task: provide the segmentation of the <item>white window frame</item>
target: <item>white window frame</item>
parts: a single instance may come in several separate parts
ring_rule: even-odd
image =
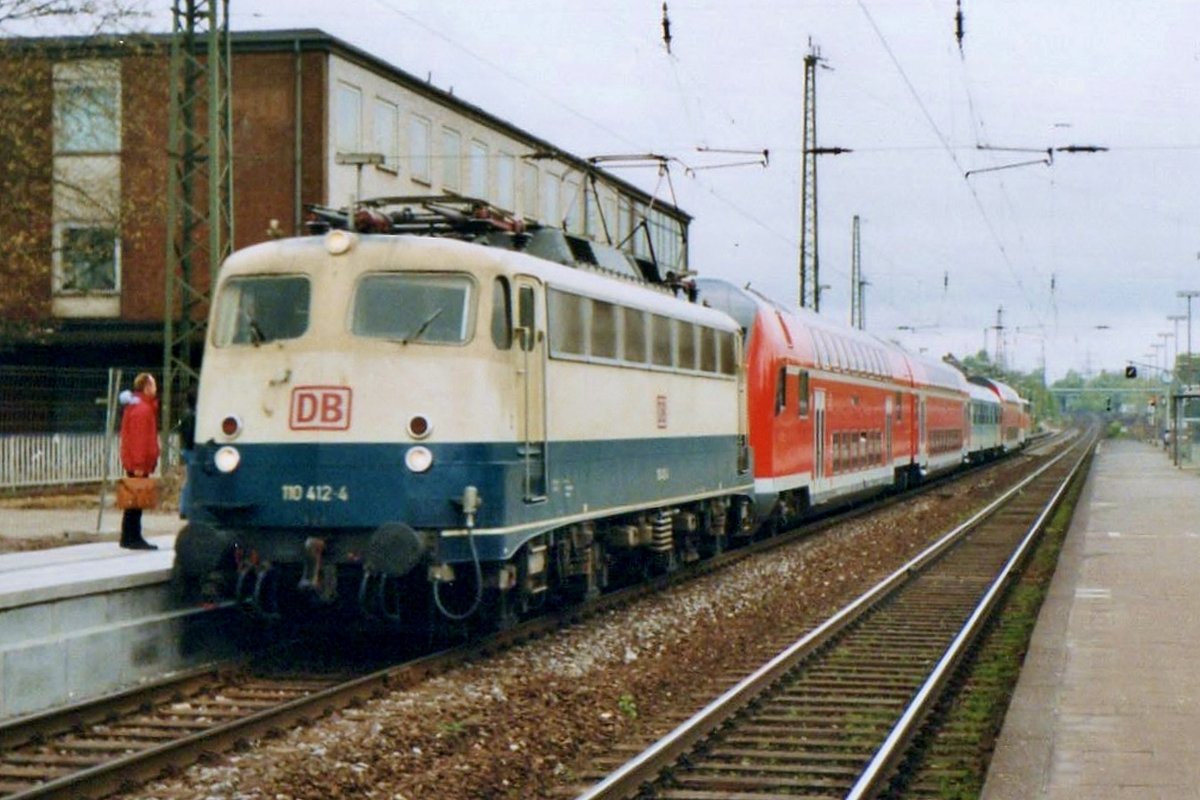
[[[410,117],[409,126],[409,142],[410,176],[413,181],[428,185],[432,183],[431,165],[432,159],[432,121],[426,117],[415,113]]]
[[[335,153],[357,153],[362,151],[363,116],[363,97],[361,88],[344,81],[338,81],[335,96],[335,129],[334,133]]]
[[[469,152],[468,177],[468,195],[475,198],[486,200],[490,200],[490,152],[488,144],[478,139],[472,138],[468,145]]]
[[[394,173],[399,171],[400,144],[399,139],[399,109],[397,104],[384,98],[376,97],[373,110],[373,131],[374,150],[384,155],[384,163],[378,168]]]
[[[461,192],[462,184],[461,166],[462,156],[462,136],[460,132],[448,126],[442,126],[441,147],[442,163],[441,178],[443,190],[457,193]]]
[[[53,264],[53,288],[56,295],[76,296],[87,295],[115,295],[121,292],[121,238],[119,226],[111,222],[67,220],[55,223],[52,230]],[[97,229],[113,232],[112,270],[113,280],[111,287],[91,288],[80,288],[68,285],[66,247],[67,231]]]
[[[551,172],[547,171],[542,174],[542,185],[540,189],[541,197],[541,220],[544,224],[557,227],[562,224],[560,201],[560,185],[561,177]]]
[[[496,204],[499,208],[512,212],[516,212],[516,157],[511,152],[500,151],[497,161],[497,181]]]
[[[55,64],[53,70],[54,97],[53,114],[54,154],[61,155],[115,154],[120,152],[122,144],[122,117],[120,64],[114,61],[81,61]],[[76,91],[93,92],[97,90],[109,93],[111,97],[92,100],[84,111],[99,111],[105,124],[103,141],[73,143],[68,133],[69,121],[75,118],[68,114],[69,109],[64,107],[66,98]],[[81,127],[75,136],[89,136]],[[96,138],[94,131],[89,135]]]
[[[539,197],[540,177],[538,165],[530,161],[523,161],[522,165],[521,186],[522,193],[521,200],[521,208],[523,216],[532,219],[536,219],[540,208],[538,201]]]

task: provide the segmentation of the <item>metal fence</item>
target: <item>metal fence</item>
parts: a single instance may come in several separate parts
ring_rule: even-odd
[[[24,367],[0,366],[0,491],[99,482],[120,474],[119,451],[115,434],[119,421],[118,391],[126,388],[139,368],[112,369]],[[179,462],[177,436],[169,436],[160,470]]]

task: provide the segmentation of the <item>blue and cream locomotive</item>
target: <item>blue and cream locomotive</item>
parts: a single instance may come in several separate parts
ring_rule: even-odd
[[[478,206],[465,215],[441,214],[462,223],[454,236],[396,235],[414,215],[408,206],[387,218],[378,209],[365,216],[385,233],[359,233],[335,224],[322,234],[263,243],[237,252],[223,266],[214,295],[199,390],[189,518],[177,541],[176,575],[193,585],[204,581],[268,613],[318,604],[349,605],[396,622],[477,616],[503,624],[550,597],[588,594],[621,575],[640,575],[720,548],[727,533],[749,530],[753,479],[747,443],[742,333],[730,317],[687,300],[687,287],[664,280],[622,252],[547,229],[524,231]]]

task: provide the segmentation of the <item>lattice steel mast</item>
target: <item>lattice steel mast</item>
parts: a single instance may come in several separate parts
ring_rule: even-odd
[[[170,64],[169,140],[168,149],[167,245],[165,270],[163,379],[161,389],[162,427],[164,434],[171,429],[177,400],[198,379],[196,347],[203,342],[212,282],[233,241],[231,73],[230,69],[231,48],[228,26],[228,0],[174,0]]]
[[[810,52],[804,57],[804,88],[801,211],[799,297],[799,305],[819,312],[819,273],[817,203],[816,100],[816,67],[820,57],[818,51],[809,40]]]

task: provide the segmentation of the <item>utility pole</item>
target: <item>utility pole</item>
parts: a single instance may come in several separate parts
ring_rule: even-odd
[[[170,66],[167,244],[165,271],[163,380],[160,389],[163,436],[172,428],[176,400],[198,379],[195,345],[203,342],[212,284],[216,279],[220,265],[233,247],[231,74],[227,0],[174,0]]]
[[[809,40],[810,51],[804,58],[804,93],[803,118],[800,254],[799,305],[819,312],[819,272],[817,206],[816,99],[816,67],[820,58],[819,51]]]
[[[1193,374],[1192,353],[1192,323],[1191,302],[1194,297],[1200,296],[1200,290],[1181,290],[1177,292],[1177,296],[1185,299],[1187,306],[1187,358],[1188,384],[1194,383],[1195,379]]]
[[[997,310],[997,315],[996,324],[994,328],[996,332],[995,363],[998,368],[1003,369],[1005,357],[1003,339],[1003,332],[1004,328],[1002,320],[1003,316],[1003,306],[999,306]]]
[[[861,330],[865,329],[865,321],[864,288],[868,282],[862,278],[861,259],[860,218],[857,214],[852,217],[851,277],[851,326]]]
[[[804,89],[801,203],[800,257],[799,272],[799,305],[819,312],[822,287],[819,278],[817,175],[817,155],[835,155],[852,152],[849,148],[817,146],[816,109],[816,68],[819,64],[828,69],[818,50],[809,39],[810,52],[804,59]]]

